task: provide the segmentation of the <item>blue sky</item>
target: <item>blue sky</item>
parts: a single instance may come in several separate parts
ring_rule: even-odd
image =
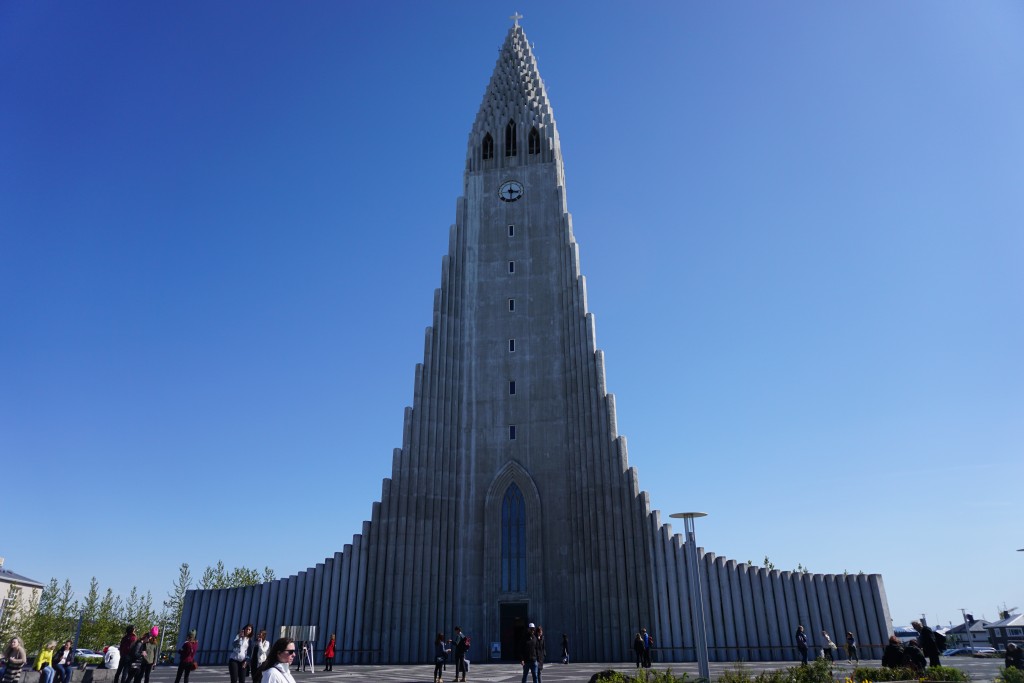
[[[696,532],[708,550],[742,561],[770,558],[778,568],[883,573],[894,620],[957,621],[960,607],[992,619],[1001,606],[1024,606],[1021,504],[1024,475],[1024,6],[1013,2],[787,3],[559,2],[64,3],[0,2],[0,460],[5,466],[5,567],[40,580],[70,578],[80,596],[92,577],[124,594],[135,584],[162,600],[181,564],[271,567],[281,576],[305,569],[350,542],[378,497],[402,428],[462,181],[467,137],[513,12],[521,12],[555,111],[566,165],[568,201],[622,433],[654,509],[707,511]]]

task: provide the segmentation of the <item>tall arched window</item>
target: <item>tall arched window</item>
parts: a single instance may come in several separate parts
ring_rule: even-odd
[[[531,155],[540,153],[541,149],[539,132],[534,126],[529,133],[528,142],[528,151]]]
[[[516,126],[513,120],[510,120],[507,125],[505,131],[505,156],[508,157],[517,155],[517,141]]]
[[[526,587],[525,515],[525,507],[523,495],[516,484],[512,483],[506,491],[502,504],[501,543],[501,590],[507,592],[525,591]]]
[[[485,160],[492,159],[494,155],[493,145],[494,146],[492,137],[488,132],[483,139],[482,144],[482,159]]]

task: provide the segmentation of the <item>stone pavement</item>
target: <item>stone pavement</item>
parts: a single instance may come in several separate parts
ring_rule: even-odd
[[[293,672],[297,683],[342,683],[359,680],[383,681],[390,683],[431,683],[433,664],[416,665],[336,665],[332,672]],[[544,683],[587,682],[595,672],[612,669],[628,674],[637,671],[631,662],[612,663],[572,663],[565,665],[554,663],[545,665],[542,676]],[[522,667],[515,663],[473,663],[467,679],[468,683],[521,683]],[[1003,665],[1002,659],[989,659],[956,657],[943,659],[943,664],[956,667],[969,673],[973,683],[990,683]],[[741,668],[754,674],[766,670],[773,670],[793,666],[795,662],[778,662],[714,663],[710,664],[711,679],[716,681],[723,671]],[[227,665],[219,666],[202,666],[191,674],[189,683],[229,683]],[[655,664],[654,669],[662,671],[669,667],[675,673],[688,673],[691,680],[697,677],[697,664],[692,662],[667,664]],[[151,676],[150,683],[173,683],[177,667],[156,667]],[[835,679],[841,681],[852,672],[852,667],[843,662],[836,662]],[[450,664],[443,677],[446,683],[454,679],[454,669]],[[864,660],[863,665],[877,667],[881,662]]]

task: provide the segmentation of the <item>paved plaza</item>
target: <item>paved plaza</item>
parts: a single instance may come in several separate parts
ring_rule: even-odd
[[[427,683],[432,680],[433,664],[417,665],[336,665],[332,672],[293,672],[297,683],[341,683],[357,680],[383,681],[393,683]],[[543,671],[543,682],[548,683],[587,682],[595,672],[612,669],[628,674],[637,671],[631,662],[611,663],[547,664]],[[522,668],[514,663],[472,664],[467,681],[471,683],[520,683],[522,675]],[[986,659],[957,657],[944,659],[942,664],[955,667],[969,673],[974,683],[992,682],[1002,666],[1002,659]],[[740,667],[752,673],[789,667],[793,662],[723,663],[710,664],[711,679],[716,680],[724,671]],[[219,666],[202,666],[190,676],[190,683],[227,683],[229,679],[227,665]],[[677,673],[686,672],[692,680],[698,675],[696,663],[689,662],[655,666],[656,671],[668,668]],[[158,667],[151,676],[151,683],[173,683],[177,667]],[[852,671],[852,667],[842,662],[835,666],[835,679],[842,682]],[[454,669],[450,665],[443,676],[446,683],[454,679]],[[877,667],[881,662],[864,660],[863,665]]]

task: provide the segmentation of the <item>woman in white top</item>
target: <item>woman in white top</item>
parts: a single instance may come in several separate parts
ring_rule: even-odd
[[[253,632],[253,628],[252,624],[248,624],[240,630],[238,634],[232,642],[231,652],[229,656],[229,670],[231,683],[245,683],[245,668],[248,662],[249,648],[249,641]]]
[[[295,656],[296,650],[294,641],[287,638],[279,638],[271,647],[266,660],[260,668],[263,674],[263,683],[296,683],[289,669],[291,663]]]
[[[253,683],[261,683],[262,673],[261,667],[267,659],[270,644],[266,639],[266,631],[261,629],[254,643],[251,656],[251,672]]]

